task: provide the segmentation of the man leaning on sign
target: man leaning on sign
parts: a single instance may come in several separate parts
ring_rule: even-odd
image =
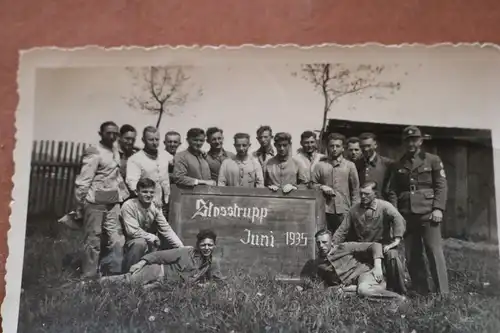
[[[264,188],[264,182],[262,168],[258,160],[249,154],[248,151],[251,145],[250,142],[250,136],[246,133],[236,133],[234,136],[234,146],[237,153],[236,155],[226,159],[223,161],[219,172],[217,186],[223,186],[244,187],[251,188]]]
[[[216,181],[212,180],[210,168],[206,158],[206,153],[202,151],[203,144],[205,143],[205,131],[200,128],[191,128],[187,133],[188,148],[184,151],[176,153],[174,160],[174,168],[172,176],[173,181],[177,186],[191,188],[200,185],[216,186]]]
[[[181,281],[188,284],[199,284],[203,285],[213,282],[222,282],[226,279],[221,273],[219,261],[213,254],[216,245],[217,235],[211,229],[206,229],[200,231],[197,235],[197,240],[194,248],[190,246],[167,250],[153,252],[145,255],[134,265],[130,269],[127,273],[122,275],[105,277],[101,279],[101,282],[113,282],[124,283],[146,287],[154,287],[163,281],[168,282]]]
[[[414,126],[409,126],[403,130],[403,139],[406,150],[405,154],[400,160],[395,162],[391,175],[389,197],[392,204],[399,209],[400,213],[405,217],[407,224],[407,232],[405,237],[406,255],[408,262],[408,268],[413,287],[418,291],[425,293],[430,290],[426,274],[424,255],[424,246],[428,258],[431,274],[439,293],[445,294],[449,292],[447,269],[442,246],[441,225],[447,199],[447,182],[443,164],[440,158],[436,155],[425,152],[421,149],[423,139],[420,129]]]
[[[307,188],[309,178],[307,174],[307,170],[303,168],[297,161],[293,159],[290,153],[291,145],[291,135],[288,133],[280,132],[275,135],[274,139],[274,143],[277,153],[276,155],[265,162],[263,167],[264,173],[264,183],[271,191],[276,192],[281,189],[285,194],[290,192],[299,188]]]

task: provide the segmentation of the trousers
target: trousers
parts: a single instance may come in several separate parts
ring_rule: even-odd
[[[385,270],[385,274],[387,281],[387,289],[391,290],[400,294],[406,294],[407,290],[405,280],[405,267],[404,262],[401,257],[402,253],[398,248],[393,248],[385,253],[383,262]]]
[[[431,287],[427,278],[427,271],[425,263],[425,254],[429,263],[429,270],[437,292],[446,295],[449,291],[447,268],[442,246],[441,225],[438,223],[432,223],[429,219],[429,214],[422,215],[412,214],[405,217],[407,224],[407,231],[405,237],[406,256],[408,263],[408,270],[414,289],[423,293],[432,292]]]
[[[87,203],[84,207],[83,217],[84,237],[82,267],[82,275],[85,277],[91,277],[95,276],[100,272],[104,275],[120,274],[122,269],[123,253],[123,238],[121,226],[119,219],[119,204],[99,204]]]

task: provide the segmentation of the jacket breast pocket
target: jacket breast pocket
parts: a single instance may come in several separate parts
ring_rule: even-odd
[[[429,166],[426,165],[419,168],[418,167],[417,174],[417,179],[419,184],[428,184],[428,185],[432,184],[432,168]]]

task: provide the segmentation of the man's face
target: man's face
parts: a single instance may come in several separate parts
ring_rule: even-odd
[[[104,128],[102,132],[98,132],[101,137],[102,142],[108,145],[108,146],[112,146],[116,141],[119,135],[119,130],[117,126],[113,125],[109,125]]]
[[[178,135],[167,135],[164,142],[166,151],[173,155],[175,155],[176,152],[178,148],[181,144],[181,137]]]
[[[301,143],[302,148],[305,153],[312,153],[317,149],[317,145],[316,140],[313,136],[310,137],[302,140]]]
[[[148,150],[154,152],[158,150],[159,144],[160,136],[159,132],[146,132],[143,138],[144,147]]]
[[[129,131],[120,136],[119,140],[120,146],[121,146],[123,150],[130,151],[133,149],[136,139],[137,133],[133,131]]]
[[[187,140],[190,147],[197,152],[200,152],[202,148],[205,141],[205,135],[202,134],[195,137],[188,138]]]
[[[329,155],[336,158],[340,156],[344,151],[343,141],[341,140],[330,140],[328,144],[328,151]]]
[[[215,248],[215,243],[213,239],[209,238],[205,238],[198,243],[198,248],[202,255],[206,258],[212,256],[213,252]]]
[[[332,240],[330,235],[328,234],[323,234],[316,237],[316,244],[319,254],[321,257],[325,257],[330,251],[332,247]]]
[[[349,143],[347,147],[348,155],[349,153],[349,158],[353,161],[359,160],[362,154],[360,146],[361,145],[357,142],[353,143]]]
[[[219,132],[216,132],[209,136],[208,138],[207,136],[207,141],[212,149],[220,149],[223,147],[223,143],[224,137],[223,139],[223,134]]]
[[[271,141],[271,135],[270,131],[263,131],[258,137],[257,135],[257,139],[259,143],[262,147],[267,147],[270,145]]]
[[[411,153],[415,153],[421,147],[422,143],[422,138],[420,137],[409,137],[404,140],[404,144],[407,152]]]
[[[368,186],[360,189],[360,191],[361,203],[364,205],[369,205],[375,198],[375,193],[373,189],[369,186]]]
[[[371,138],[367,138],[369,139],[361,140],[361,147],[363,154],[366,159],[370,158],[375,152],[377,147],[377,143]]]
[[[275,142],[275,146],[277,153],[277,155],[281,157],[285,157],[289,155],[290,144],[288,141],[282,140],[284,141]]]
[[[144,204],[151,204],[152,201],[154,197],[155,192],[155,188],[153,187],[148,187],[146,188],[142,188],[138,189],[137,194],[137,196],[140,202]]]
[[[237,140],[236,138],[234,145],[237,155],[241,157],[247,156],[250,145],[249,140],[246,138],[238,138]]]

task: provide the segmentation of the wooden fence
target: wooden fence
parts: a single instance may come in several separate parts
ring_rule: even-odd
[[[84,143],[45,141],[34,141],[32,152],[29,193],[28,212],[28,216],[39,215],[50,215],[61,216],[70,211],[74,208],[75,201],[74,196],[74,185],[76,177],[80,173],[82,155],[88,144]]]

